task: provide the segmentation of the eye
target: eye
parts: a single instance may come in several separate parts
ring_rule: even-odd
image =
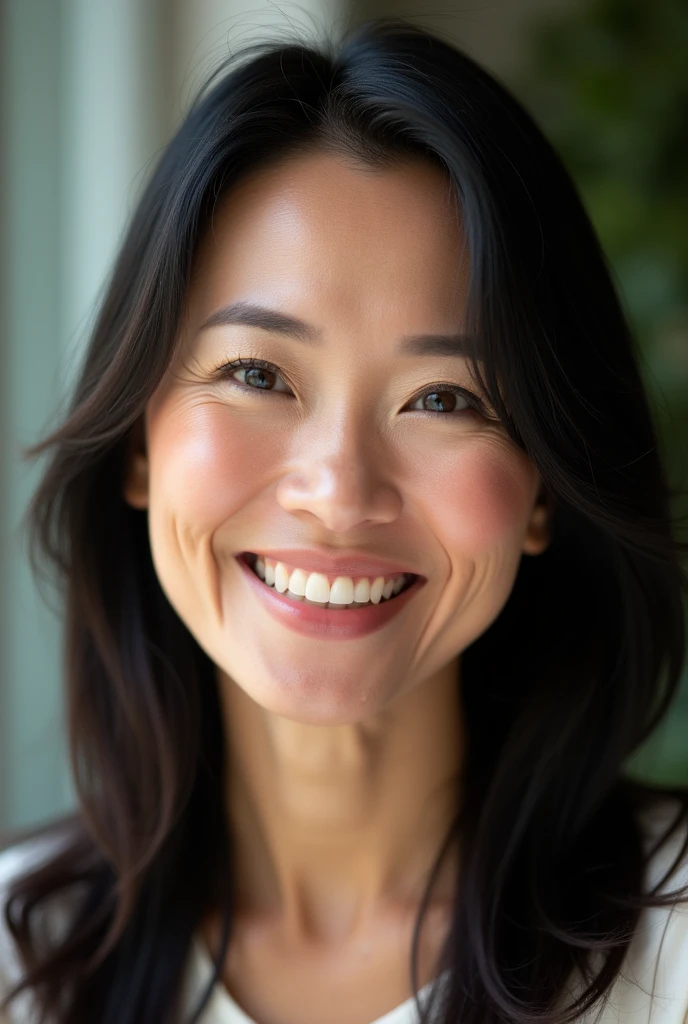
[[[238,358],[228,363],[224,363],[213,371],[213,378],[227,380],[234,386],[244,391],[289,393],[288,387],[283,390],[272,388],[273,378],[281,379],[281,375],[277,367],[267,361],[256,358]],[[456,385],[450,384],[436,384],[411,401],[415,404],[430,400],[430,408],[411,409],[411,411],[427,412],[432,415],[447,418],[456,418],[473,411],[480,415],[487,416],[483,402],[475,395]],[[233,375],[238,372],[244,373],[244,382],[234,379]]]
[[[271,377],[280,377],[278,369],[267,361],[255,358],[239,358],[228,363],[223,364],[213,372],[213,377],[217,377],[230,380],[230,382],[243,390],[266,391],[271,391]],[[244,382],[232,379],[232,375],[239,371],[243,372],[246,377]]]
[[[429,412],[446,418],[463,414],[471,410],[482,414],[482,404],[478,397],[458,386],[449,384],[434,385],[431,389],[425,391],[413,401],[416,403],[430,400],[431,408],[416,410],[412,411]],[[466,403],[465,407],[461,407],[461,402]],[[456,408],[458,399],[459,408]]]

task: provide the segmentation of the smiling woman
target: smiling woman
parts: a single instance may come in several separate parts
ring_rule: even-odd
[[[369,1024],[489,1024],[643,1019],[656,999],[663,1024],[680,1024],[688,1010],[688,792],[646,786],[625,774],[625,763],[670,707],[685,656],[685,579],[666,479],[631,337],[595,236],[565,169],[530,118],[504,89],[458,50],[401,20],[370,21],[330,50],[295,41],[246,47],[208,84],[162,158],[123,243],[65,422],[27,454],[52,453],[30,511],[35,570],[43,557],[56,569],[66,598],[66,695],[78,814],[0,856],[4,916],[0,947],[8,1020],[24,1022],[37,1007],[55,1024]]]

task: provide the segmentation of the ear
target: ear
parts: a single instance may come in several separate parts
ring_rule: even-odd
[[[533,507],[524,540],[522,549],[524,554],[535,555],[540,554],[548,547],[551,540],[552,522],[554,511],[554,501],[544,484],[541,484],[538,497]]]
[[[128,441],[124,470],[123,493],[126,502],[136,509],[144,509],[148,507],[148,460],[146,448],[145,427],[144,416],[141,416],[132,429]]]

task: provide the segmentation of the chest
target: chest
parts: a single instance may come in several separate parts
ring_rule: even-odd
[[[410,918],[377,922],[352,940],[336,946],[330,945],[286,942],[278,928],[241,922],[234,928],[222,974],[222,984],[237,1004],[258,1024],[370,1024],[407,1001],[412,995],[410,976],[411,946],[414,920]],[[430,908],[420,935],[418,985],[422,987],[437,975],[436,963],[449,926],[448,914],[445,908]],[[217,928],[206,931],[208,949],[214,954],[218,937]]]

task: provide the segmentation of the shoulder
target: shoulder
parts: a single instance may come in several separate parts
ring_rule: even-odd
[[[620,974],[610,992],[600,1024],[620,1024],[642,1019],[657,1024],[684,1024],[688,1017],[688,892],[683,897],[663,907],[643,908]],[[688,886],[688,826],[684,818],[681,824],[661,846],[656,846],[679,812],[680,802],[672,798],[663,800],[639,815],[639,823],[643,832],[645,849],[651,856],[646,869],[645,892],[656,890],[661,894],[670,893]]]
[[[0,891],[4,893],[8,891],[13,881],[42,862],[47,861],[60,845],[60,840],[50,833],[41,833],[11,844],[0,850]]]
[[[6,919],[7,906],[13,883],[35,868],[48,861],[62,846],[63,840],[51,832],[39,834],[16,843],[0,851],[0,1004],[9,990],[23,977],[23,971],[18,953]],[[4,1016],[0,1011],[0,1024],[11,1023],[23,1024],[33,1020],[30,995],[22,992],[10,1005]]]

